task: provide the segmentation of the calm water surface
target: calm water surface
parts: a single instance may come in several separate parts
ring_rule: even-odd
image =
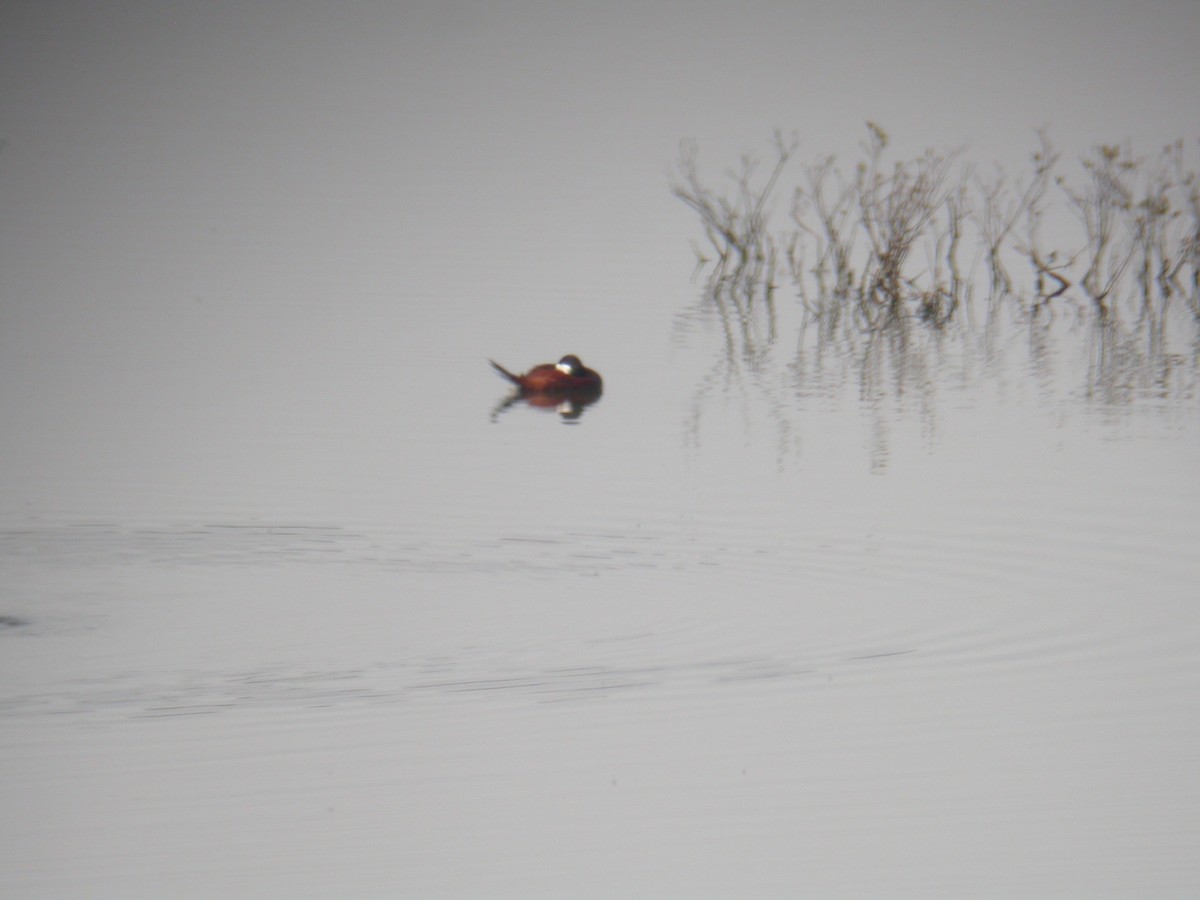
[[[26,897],[1182,896],[1200,891],[1200,719],[1200,416],[1195,323],[1174,322],[1167,347],[1100,355],[1085,317],[1063,314],[1044,330],[1021,319],[877,354],[795,340],[796,304],[782,291],[779,335],[753,359],[727,351],[721,322],[689,279],[696,226],[668,193],[666,168],[682,135],[717,141],[713,167],[777,123],[808,122],[815,152],[854,144],[883,83],[866,77],[836,92],[800,89],[863,69],[859,57],[795,52],[793,34],[876,34],[881,62],[909,20],[800,21],[764,11],[735,24],[712,10],[688,17],[540,14],[537,35],[508,14],[460,21],[434,7],[313,6],[270,19],[199,6],[171,18],[14,15],[1,96],[14,124],[0,162],[0,413],[0,765],[0,895]],[[969,74],[936,113],[919,85],[945,85],[942,66],[885,82],[895,114],[913,141],[992,141],[1002,121],[1024,152],[1030,127],[1058,115],[1066,143],[1113,139],[1097,122],[1154,142],[1195,126],[1195,22],[1166,6],[1115,31],[1160,50],[1073,80],[1022,69],[1060,105],[1009,109]],[[605,375],[605,395],[575,418],[512,404],[486,358],[519,370],[573,351]],[[1174,109],[1147,104],[1143,80],[1179,88]],[[1115,91],[1100,112],[1086,105],[1103,77]],[[1003,16],[986,33],[1028,30]]]
[[[405,471],[412,500],[366,504],[362,474],[339,472],[353,518],[8,516],[0,540],[6,582],[3,685],[7,882],[17,895],[114,893],[363,894],[555,894],[584,884],[584,894],[956,893],[978,886],[1001,893],[1034,883],[1048,892],[1170,890],[1191,880],[1196,801],[1197,581],[1197,419],[1193,408],[1101,410],[1018,401],[941,402],[935,429],[908,411],[796,401],[797,448],[777,449],[771,424],[751,421],[737,396],[708,405],[705,436],[689,438],[682,421],[637,411],[643,401],[619,383],[573,427],[546,412],[517,406],[491,424],[485,399],[503,389],[479,366],[478,410],[412,440],[446,448],[449,464]],[[877,466],[880,427],[890,435],[886,467]]]

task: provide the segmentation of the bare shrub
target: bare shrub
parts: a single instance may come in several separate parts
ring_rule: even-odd
[[[692,422],[698,433],[702,402],[720,389],[763,399],[782,440],[795,433],[782,391],[805,397],[856,383],[860,397],[876,408],[884,395],[915,400],[929,411],[941,376],[952,373],[965,384],[978,370],[998,374],[1016,326],[1027,336],[1028,373],[1045,387],[1054,381],[1053,339],[1069,332],[1087,343],[1083,396],[1101,404],[1123,403],[1148,393],[1193,397],[1200,385],[1200,181],[1179,141],[1146,159],[1135,158],[1129,146],[1099,145],[1068,172],[1045,130],[1038,130],[1029,166],[1015,178],[996,167],[981,175],[960,151],[927,151],[909,159],[889,160],[889,136],[869,122],[860,158],[847,167],[830,154],[800,166],[785,224],[772,227],[772,205],[799,142],[776,131],[766,164],[748,153],[711,189],[699,173],[695,143],[682,144],[671,191],[698,214],[710,249],[697,252],[697,270],[708,278],[697,304],[685,315],[687,331],[699,317],[716,317],[723,337],[722,350],[697,397]],[[789,317],[798,318],[791,353],[783,367],[770,365],[778,348],[787,346]],[[795,305],[779,302],[778,264],[794,289]],[[972,301],[982,295],[988,304],[981,320]]]
[[[1200,319],[1200,179],[1185,163],[1183,142],[1177,142],[1149,160],[1135,159],[1129,147],[1100,145],[1080,161],[1081,174],[1073,178],[1059,172],[1060,158],[1044,129],[1039,130],[1029,172],[1014,180],[999,168],[983,176],[961,161],[962,151],[926,151],[915,158],[888,162],[889,136],[878,124],[868,122],[861,158],[848,173],[831,155],[804,166],[791,200],[791,227],[772,234],[769,220],[770,202],[798,143],[775,132],[771,165],[762,179],[759,159],[747,153],[727,175],[724,192],[707,187],[697,171],[695,143],[683,144],[671,190],[698,214],[716,262],[698,252],[698,268],[708,270],[708,292],[719,292],[741,317],[756,297],[772,302],[778,257],[783,256],[797,296],[807,313],[852,322],[868,330],[908,316],[942,328],[967,307],[976,287],[984,287],[991,303],[1014,302],[1021,313],[1037,316],[1079,289],[1079,298],[1099,316],[1112,317],[1131,300],[1139,315],[1151,310],[1160,317],[1175,297]],[[1065,200],[1079,233],[1071,234],[1057,224],[1047,244],[1046,220],[1056,198]],[[1022,285],[1011,272],[1022,258],[1029,264],[1032,280]]]

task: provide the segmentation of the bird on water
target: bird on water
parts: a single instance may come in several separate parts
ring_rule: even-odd
[[[537,394],[599,394],[603,388],[600,374],[585,366],[577,355],[570,354],[562,357],[557,363],[546,363],[535,366],[523,374],[515,374],[494,361],[488,361],[500,375],[518,387],[521,392],[528,395]]]

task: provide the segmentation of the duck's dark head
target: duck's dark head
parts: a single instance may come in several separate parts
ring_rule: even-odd
[[[576,375],[583,371],[585,367],[577,356],[573,355],[567,355],[562,357],[556,365],[555,368],[564,373],[570,375]]]

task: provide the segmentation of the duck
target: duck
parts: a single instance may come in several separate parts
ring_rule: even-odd
[[[522,395],[529,397],[544,396],[598,396],[602,390],[602,380],[599,373],[585,366],[577,355],[569,354],[564,356],[556,363],[547,363],[536,365],[523,374],[515,374],[494,361],[488,361],[499,374],[518,388]]]

